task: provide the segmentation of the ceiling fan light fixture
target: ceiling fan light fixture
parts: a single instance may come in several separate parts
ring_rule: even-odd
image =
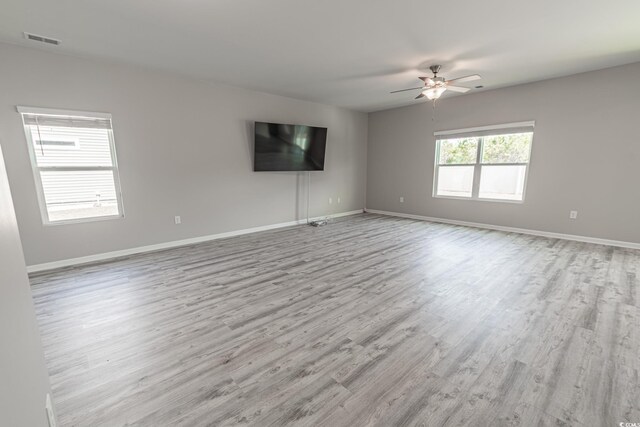
[[[448,80],[437,75],[441,69],[439,65],[430,66],[430,68],[433,73],[433,77],[422,76],[417,78],[423,82],[423,85],[417,87],[393,91],[390,93],[396,93],[408,91],[420,90],[420,94],[413,99],[419,100],[425,97],[433,101],[438,99],[448,90],[453,92],[462,93],[469,92],[470,88],[456,85],[460,83],[475,81],[481,79],[481,75],[475,74]],[[476,86],[476,88],[480,88],[483,86]]]
[[[433,100],[437,99],[446,91],[446,87],[442,86],[436,86],[438,87],[434,87],[426,89],[423,93],[429,100]]]

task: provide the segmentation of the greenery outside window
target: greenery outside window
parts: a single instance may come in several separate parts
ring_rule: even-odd
[[[533,122],[502,125],[452,131],[436,132],[436,154],[433,196],[438,197],[483,200],[520,202],[524,201],[525,190],[533,136]]]

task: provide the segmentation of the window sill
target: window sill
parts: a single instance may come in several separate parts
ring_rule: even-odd
[[[91,222],[96,222],[112,220],[120,219],[124,219],[124,214],[119,214],[117,215],[104,216],[96,217],[92,217],[76,219],[65,220],[57,221],[44,221],[43,225],[48,227],[49,226],[68,225],[75,224]]]
[[[465,201],[488,202],[494,202],[512,204],[524,204],[524,198],[521,200],[497,199],[488,198],[468,197],[447,196],[433,195],[432,194],[432,198],[445,199]]]

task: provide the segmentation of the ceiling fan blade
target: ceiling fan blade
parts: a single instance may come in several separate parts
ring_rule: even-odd
[[[477,74],[473,74],[475,75],[471,75],[453,79],[452,80],[448,80],[447,83],[454,83],[452,82],[459,83],[475,81],[481,79],[481,76]]]
[[[471,89],[469,88],[457,86],[448,85],[446,86],[447,90],[450,90],[454,92],[465,93],[469,91]]]
[[[415,90],[420,89],[424,89],[424,86],[420,86],[420,87],[411,88],[399,90],[393,91],[389,93],[397,93],[407,91]]]
[[[420,99],[424,97],[425,97],[424,93],[421,93],[416,97],[413,99]]]

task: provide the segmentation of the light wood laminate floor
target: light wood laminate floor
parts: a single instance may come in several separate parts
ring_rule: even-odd
[[[638,289],[640,251],[365,214],[340,219],[323,228],[298,226],[131,257],[100,264],[57,271],[32,277],[34,298],[60,424],[66,426],[324,425],[328,426],[553,425],[618,426],[620,422],[640,422],[640,300]]]

